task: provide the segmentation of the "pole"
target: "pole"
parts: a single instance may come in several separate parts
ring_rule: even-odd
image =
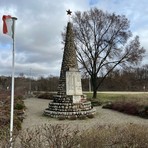
[[[88,78],[89,84],[89,92],[91,92],[91,77]]]
[[[14,36],[14,32],[15,20],[16,20],[18,19],[14,17],[12,18],[13,24],[13,29],[12,36],[13,42],[12,57],[12,75],[11,90],[11,109],[10,124],[10,148],[12,148],[12,143],[13,145],[12,141],[13,143],[13,128],[14,114],[14,80],[15,66],[15,47],[14,43],[15,41]]]
[[[30,69],[30,75],[29,88],[29,94],[31,95],[32,86],[31,83],[31,67]]]

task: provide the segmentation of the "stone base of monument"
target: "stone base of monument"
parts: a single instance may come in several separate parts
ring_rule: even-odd
[[[68,119],[74,116],[78,118],[82,115],[88,116],[89,115],[94,115],[96,111],[93,107],[92,109],[91,103],[90,101],[86,101],[85,99],[80,100],[82,101],[77,102],[73,102],[73,96],[58,96],[58,95],[54,97],[53,101],[49,103],[49,105],[47,109],[45,109],[44,114],[45,115],[55,118],[64,117],[67,119]]]

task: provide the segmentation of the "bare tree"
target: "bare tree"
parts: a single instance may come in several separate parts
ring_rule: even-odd
[[[99,87],[110,72],[117,67],[121,66],[122,67],[137,65],[141,61],[143,56],[145,52],[144,48],[140,46],[139,37],[137,36],[132,39],[132,34],[129,28],[129,20],[123,15],[117,15],[114,13],[111,14],[107,12],[102,12],[104,11],[94,8],[89,11],[81,12],[76,12],[72,19],[73,24],[73,28],[75,36],[75,41],[78,59],[81,64],[81,68],[85,70],[90,76],[93,89],[93,98],[97,98],[97,91]],[[101,75],[102,79],[97,80]]]

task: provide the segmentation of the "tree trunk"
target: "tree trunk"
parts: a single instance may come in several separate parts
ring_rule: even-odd
[[[93,99],[96,99],[97,97],[97,90],[95,88],[93,91]]]
[[[97,97],[97,79],[95,75],[92,75],[91,79],[93,90],[93,97],[91,98],[96,99]]]

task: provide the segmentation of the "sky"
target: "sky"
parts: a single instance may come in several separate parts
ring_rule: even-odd
[[[110,13],[115,13],[121,15],[125,15],[130,21],[130,29],[135,37],[137,34],[140,38],[141,45],[146,49],[146,53],[142,63],[144,64],[148,64],[148,10],[147,8],[148,4],[148,0],[0,0],[0,18],[4,15],[9,15],[19,18],[16,22],[15,31],[15,76],[19,76],[20,73],[22,73],[26,76],[41,77],[56,76],[60,75],[61,62],[62,62],[63,47],[61,34],[64,30],[65,25],[66,26],[69,19],[66,13],[66,10],[70,9],[73,13],[77,11],[81,11],[81,12],[90,10],[92,8],[97,7],[97,8]],[[1,18],[0,24],[0,76],[11,76],[12,68],[12,39],[7,35],[3,34],[2,30],[3,28],[3,23]]]

